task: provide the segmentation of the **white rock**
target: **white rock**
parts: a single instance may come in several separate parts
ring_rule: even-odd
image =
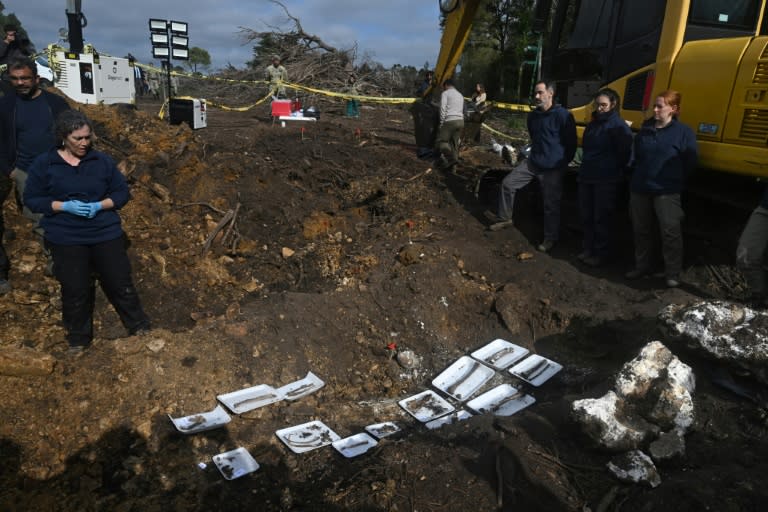
[[[635,448],[644,441],[648,434],[624,423],[617,416],[617,409],[619,402],[619,398],[613,391],[609,391],[603,397],[595,399],[585,399],[574,401],[572,405],[572,413],[575,420],[582,426],[583,432],[601,446],[613,451],[629,450]]]
[[[668,379],[657,387],[659,396],[656,403],[650,412],[649,420],[661,426],[665,429],[674,428],[684,433],[694,422],[694,407],[692,393],[695,388],[695,377],[690,367],[681,362],[675,357],[667,368]]]
[[[663,431],[676,430],[682,437],[694,422],[694,405],[692,394],[695,389],[695,377],[690,367],[679,360],[660,341],[654,341],[643,347],[639,355],[624,365],[616,378],[614,391],[610,391],[601,398],[575,401],[572,405],[573,418],[579,422],[585,434],[602,447],[615,451],[635,449],[643,442],[654,439]]]
[[[615,387],[617,394],[623,398],[642,396],[646,395],[653,383],[659,379],[666,376],[666,369],[674,356],[660,341],[653,341],[645,346],[637,357],[625,364],[617,376]]]
[[[651,458],[641,451],[637,450],[633,450],[615,458],[607,464],[608,469],[615,477],[624,482],[635,483],[644,483],[654,487],[658,486],[662,481],[655,466]]]
[[[659,317],[660,322],[670,335],[684,340],[689,345],[717,360],[747,369],[761,382],[768,383],[768,312],[752,309],[737,303],[725,301],[713,301],[709,302],[699,302],[689,305],[669,305],[660,312]]]

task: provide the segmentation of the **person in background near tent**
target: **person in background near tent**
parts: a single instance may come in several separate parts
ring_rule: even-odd
[[[654,116],[644,122],[634,141],[634,154],[633,171],[630,183],[630,211],[634,235],[635,251],[635,268],[624,276],[628,279],[638,279],[651,273],[654,248],[655,230],[660,229],[662,251],[667,287],[678,287],[683,263],[683,246],[682,223],[684,216],[681,199],[687,178],[695,169],[698,157],[696,136],[688,126],[678,121],[682,96],[678,91],[667,90],[657,95],[653,108]]]
[[[577,139],[575,122],[571,112],[554,102],[556,87],[553,81],[540,81],[535,84],[534,92],[536,108],[527,115],[527,126],[531,142],[529,156],[519,164],[503,179],[496,212],[485,211],[486,216],[494,223],[488,229],[495,230],[512,225],[515,193],[536,178],[541,186],[544,214],[544,239],[537,247],[538,251],[549,252],[559,239],[560,227],[560,214],[563,176],[576,151]]]
[[[136,58],[130,53],[128,53],[127,58],[129,61],[129,65],[133,67],[134,79],[134,88],[136,97],[142,97],[144,93],[144,73],[141,67],[137,65]]]
[[[611,88],[605,88],[597,92],[594,98],[594,110],[590,123],[586,126],[582,139],[582,161],[578,175],[578,196],[580,213],[583,229],[583,239],[582,252],[576,257],[587,265],[595,267],[605,264],[611,258],[613,232],[619,188],[630,159],[632,143],[632,133],[628,125],[620,116],[617,108],[620,102],[619,94]]]
[[[463,138],[465,142],[471,141],[476,144],[480,142],[481,129],[486,113],[489,108],[485,87],[480,83],[477,82],[475,92],[472,96],[470,108],[468,111],[468,117]]]
[[[471,99],[474,106],[476,110],[481,110],[487,100],[487,96],[485,88],[483,84],[477,82],[475,91]]]
[[[279,56],[273,55],[271,60],[272,62],[266,69],[266,78],[270,84],[270,91],[273,98],[277,99],[286,97],[286,91],[283,83],[288,80],[288,76],[286,68],[281,63]]]
[[[360,114],[359,109],[359,101],[355,98],[348,98],[346,104],[346,116],[348,117],[359,118]],[[356,83],[356,78],[352,73],[348,79],[348,87],[347,89],[349,94],[354,96],[358,96],[359,94]]]
[[[424,79],[417,89],[415,93],[416,97],[422,97],[431,86],[434,80],[434,74],[431,70],[427,70]]]
[[[765,308],[768,303],[768,278],[765,265],[768,246],[768,187],[765,187],[760,203],[753,211],[739,239],[736,254],[736,263],[745,278],[748,289],[746,300],[754,307]]]
[[[7,280],[10,264],[1,242],[4,225],[2,217],[2,204],[11,191],[11,179],[15,182],[18,205],[23,205],[23,214],[33,222],[33,230],[42,237],[44,233],[38,222],[41,216],[30,211],[22,201],[27,177],[27,170],[36,156],[55,146],[54,125],[55,116],[70,108],[67,102],[61,97],[39,88],[39,78],[35,63],[29,59],[13,60],[8,66],[9,79],[16,91],[12,94],[6,95],[0,98],[0,294],[8,292],[11,288]],[[46,275],[52,275],[52,261],[49,257],[45,270]]]
[[[443,91],[440,98],[440,108],[438,132],[435,142],[435,148],[438,155],[437,165],[442,168],[450,168],[458,162],[458,156],[460,136],[464,126],[464,99],[462,95],[455,87],[452,79],[448,79],[443,82]]]
[[[131,199],[126,180],[108,155],[91,149],[93,135],[92,122],[80,112],[71,110],[64,112],[57,118],[56,133],[60,146],[37,157],[30,168],[24,199],[33,211],[43,214],[42,224],[45,228],[45,242],[53,254],[55,275],[61,286],[62,316],[71,353],[78,353],[91,344],[93,337],[93,313],[95,301],[95,273],[105,294],[131,336],[150,330],[150,322],[142,307],[132,280],[130,263],[126,251],[126,241],[118,211]]]

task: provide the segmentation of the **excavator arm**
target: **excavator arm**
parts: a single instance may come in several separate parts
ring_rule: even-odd
[[[466,42],[469,36],[474,18],[481,0],[439,0],[441,10],[445,16],[445,24],[441,42],[440,51],[434,72],[436,83],[441,84],[444,80],[451,78],[460,59]]]

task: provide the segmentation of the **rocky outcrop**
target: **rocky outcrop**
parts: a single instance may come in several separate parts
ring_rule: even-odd
[[[614,460],[609,467],[614,474],[624,481],[644,482],[654,487],[661,481],[651,458],[639,450],[649,442],[654,460],[668,460],[684,452],[684,436],[694,420],[694,409],[692,395],[695,390],[695,378],[691,368],[683,363],[659,341],[653,341],[644,347],[637,357],[625,364],[617,375],[613,389],[600,398],[576,400],[572,405],[572,415],[583,431],[596,445],[613,452],[626,452],[623,457]]]
[[[658,318],[661,325],[670,337],[684,341],[692,348],[723,364],[747,370],[758,380],[763,383],[768,383],[768,312],[755,310],[738,303],[723,301],[696,302],[689,305],[669,305],[661,311]]]

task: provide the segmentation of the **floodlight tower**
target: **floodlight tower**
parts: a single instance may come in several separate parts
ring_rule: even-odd
[[[66,13],[68,21],[68,31],[69,51],[78,54],[82,53],[84,46],[82,30],[87,24],[87,20],[81,10],[82,0],[67,0],[66,7]]]
[[[161,60],[167,72],[168,94],[169,108],[172,95],[171,76],[171,59],[186,60],[189,58],[188,40],[188,24],[184,22],[160,19],[149,19],[150,36],[152,47],[153,58],[157,58]]]

